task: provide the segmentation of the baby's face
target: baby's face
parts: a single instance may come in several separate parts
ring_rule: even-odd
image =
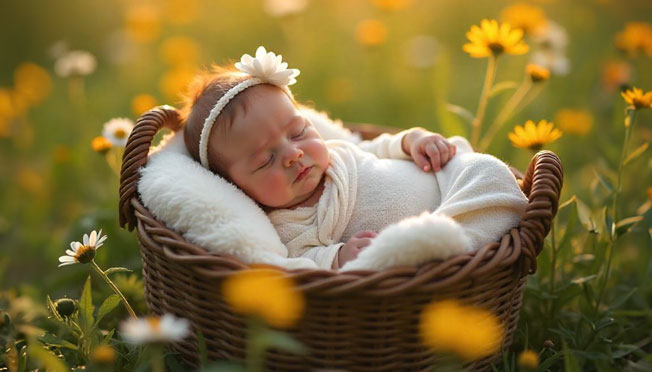
[[[319,184],[329,163],[329,155],[324,142],[312,124],[300,114],[288,96],[279,88],[263,85],[258,85],[247,90],[256,90],[254,99],[245,113],[241,111],[236,114],[230,129],[220,135],[212,135],[216,138],[211,141],[210,156],[218,156],[227,174],[233,182],[258,203],[274,208],[290,208],[308,199],[313,193]]]

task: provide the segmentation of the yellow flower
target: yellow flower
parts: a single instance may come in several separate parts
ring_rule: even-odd
[[[114,348],[108,345],[101,345],[96,347],[95,347],[91,353],[90,358],[94,363],[99,364],[113,364],[116,358],[116,353]]]
[[[15,89],[17,93],[24,97],[29,104],[34,105],[38,104],[44,100],[51,92],[52,88],[52,82],[49,73],[41,67],[31,62],[23,63],[17,67],[14,73]]]
[[[537,369],[539,362],[539,358],[537,353],[531,350],[525,350],[519,354],[518,361],[519,367],[531,369]]]
[[[631,56],[636,56],[639,51],[652,58],[652,26],[646,22],[630,22],[625,25],[625,29],[615,37],[615,44],[617,48]]]
[[[159,83],[160,90],[171,100],[176,100],[185,91],[195,75],[195,69],[193,68],[184,66],[170,70],[162,77]]]
[[[17,182],[20,187],[25,190],[31,193],[36,195],[40,195],[44,190],[44,181],[42,176],[35,170],[31,168],[21,168],[16,177]]]
[[[106,137],[102,136],[97,136],[92,140],[91,145],[92,149],[96,152],[103,153],[105,153],[113,147],[113,144]]]
[[[538,7],[524,3],[516,3],[504,9],[501,13],[501,19],[512,26],[512,27],[522,29],[525,34],[535,34],[541,32],[545,27],[547,23],[546,17],[544,11]]]
[[[585,135],[590,131],[593,125],[593,117],[589,111],[580,109],[561,109],[556,113],[555,122],[563,132],[579,135]]]
[[[125,18],[125,27],[126,35],[131,39],[137,42],[145,43],[153,40],[159,35],[161,28],[160,16],[158,9],[151,5],[145,4],[131,5],[126,11]]]
[[[463,50],[470,54],[474,58],[488,57],[492,54],[496,56],[505,53],[515,55],[525,54],[529,49],[528,45],[523,42],[523,31],[520,29],[513,29],[509,24],[505,23],[500,24],[495,20],[482,19],[480,27],[473,25],[466,35],[470,42],[463,46]]]
[[[648,187],[647,192],[648,197],[651,203],[652,201],[652,187]]]
[[[421,336],[424,343],[435,351],[454,352],[466,361],[476,360],[492,354],[499,350],[503,337],[503,328],[499,320],[487,310],[462,304],[453,300],[444,300],[427,305],[421,314],[420,329]]]
[[[374,19],[369,19],[361,21],[357,26],[356,31],[356,38],[360,44],[367,46],[377,46],[382,44],[386,41],[388,32],[387,28],[384,23],[378,20]]]
[[[628,63],[621,61],[611,61],[606,63],[602,69],[602,82],[604,86],[607,90],[612,90],[628,83],[631,79],[631,67]]]
[[[165,0],[165,17],[171,24],[178,25],[182,25],[189,24],[197,18],[200,7],[199,0]]]
[[[232,307],[234,311],[242,314],[258,316],[271,326],[282,328],[287,328],[293,326],[301,316],[304,308],[304,298],[295,288],[293,282],[282,273],[275,270],[262,268],[241,271],[227,278],[222,285],[222,291],[225,301]]]
[[[652,91],[646,92],[644,94],[643,90],[635,87],[631,89],[621,93],[622,96],[627,103],[637,109],[652,108]]]
[[[530,120],[528,120],[524,126],[515,125],[514,132],[507,134],[512,143],[515,147],[526,148],[537,151],[539,150],[545,145],[553,142],[562,136],[562,132],[554,127],[553,123],[542,120],[537,124]]]
[[[550,72],[547,68],[534,64],[528,64],[526,67],[526,72],[533,82],[540,82],[548,80],[550,77]]]
[[[170,37],[163,42],[160,49],[160,54],[163,60],[169,65],[173,67],[188,65],[195,65],[199,58],[200,48],[197,42],[192,39],[187,37],[178,36],[176,37]]]
[[[140,94],[133,98],[131,103],[133,112],[136,116],[140,116],[151,108],[155,107],[157,103],[155,98],[153,96],[146,94]]]
[[[373,0],[374,5],[379,9],[383,11],[398,11],[404,9],[409,6],[412,2],[412,0]]]

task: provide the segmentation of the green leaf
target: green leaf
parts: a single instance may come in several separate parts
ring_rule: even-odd
[[[102,341],[102,344],[109,344],[115,332],[115,329],[113,329],[108,332],[107,333],[104,337]]]
[[[61,339],[54,335],[49,333],[47,333],[38,338],[39,340],[48,346],[52,346],[70,349],[73,350],[78,350],[78,346],[68,341]]]
[[[640,350],[640,349],[637,345],[627,344],[620,344],[622,345],[617,345],[615,346],[621,350],[617,350],[612,353],[612,357],[615,359],[621,358],[633,352]]]
[[[41,362],[41,363],[45,368],[48,372],[70,372],[69,368],[64,362],[42,346],[37,343],[32,341],[28,346],[28,355],[33,358]]]
[[[562,210],[563,209],[569,205],[576,201],[577,198],[576,195],[574,195],[565,202],[559,205],[558,210]]]
[[[597,233],[597,227],[595,223],[591,217],[592,212],[590,208],[583,202],[578,198],[575,199],[577,211],[577,215],[581,223],[588,232]]]
[[[610,192],[608,193],[612,193],[614,189],[612,183],[604,177],[602,176],[598,170],[594,168],[593,171],[602,186]]]
[[[630,231],[633,226],[644,219],[644,216],[634,216],[632,217],[626,218],[619,221],[615,226],[616,235],[619,236],[625,233]]]
[[[464,108],[460,106],[449,103],[445,103],[445,109],[450,112],[455,114],[462,119],[469,125],[471,125],[475,117],[471,112]]]
[[[46,298],[46,303],[48,310],[49,308],[50,313],[52,313],[57,320],[61,322],[64,322],[63,318],[61,316],[56,309],[56,307],[54,303],[51,299],[49,295],[49,293]]]
[[[106,270],[105,273],[107,276],[114,273],[125,272],[132,272],[132,270],[126,268],[120,267],[114,267]]]
[[[633,295],[638,291],[638,287],[635,287],[626,292],[621,293],[614,299],[609,303],[609,310],[613,310],[619,307],[623,304]]]
[[[113,294],[108,296],[101,305],[98,311],[97,315],[97,319],[95,320],[95,324],[99,324],[102,318],[116,307],[120,302],[120,298],[117,294]]]
[[[576,284],[580,285],[587,282],[592,280],[596,278],[597,276],[597,274],[593,274],[593,275],[586,276],[573,279],[570,281],[574,284]]]
[[[200,357],[200,368],[206,367],[207,363],[207,351],[206,346],[205,339],[200,329],[197,336],[197,338]]]
[[[518,87],[518,83],[514,81],[504,81],[494,85],[491,89],[488,95],[489,98],[491,98],[506,90],[510,89],[514,89]]]
[[[564,364],[564,372],[581,372],[579,364],[576,358],[573,353],[568,347],[567,343],[564,340],[563,344]]]
[[[81,327],[86,336],[92,328],[94,324],[93,316],[94,308],[92,301],[91,276],[89,275],[85,283],[79,303],[79,311]]]
[[[649,142],[640,146],[629,154],[624,161],[623,165],[626,165],[633,160],[637,158],[645,152],[649,146]]]
[[[264,344],[269,347],[273,347],[283,351],[286,351],[297,354],[303,354],[308,351],[306,347],[301,343],[287,333],[271,330],[267,329],[262,336]]]

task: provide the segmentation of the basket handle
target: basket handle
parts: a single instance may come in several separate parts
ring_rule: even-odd
[[[152,141],[157,132],[164,127],[177,131],[182,127],[181,119],[178,111],[173,107],[166,105],[153,108],[142,115],[138,120],[128,139],[123,156],[121,168],[119,193],[120,197],[119,202],[119,225],[124,228],[126,224],[127,230],[133,230],[137,223],[133,208],[131,204],[131,200],[137,192],[137,186],[140,176],[139,169],[147,163],[148,156]]]
[[[551,228],[553,219],[557,213],[560,195],[563,184],[563,168],[559,157],[553,152],[545,150],[535,154],[530,163],[522,182],[522,190],[530,199],[524,216],[519,225],[519,234],[523,244],[524,262],[524,268],[523,275],[536,272],[536,257],[543,248],[544,240]]]

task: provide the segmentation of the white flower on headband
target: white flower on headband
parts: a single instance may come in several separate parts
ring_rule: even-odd
[[[235,63],[235,67],[239,70],[263,81],[281,87],[291,85],[297,82],[295,78],[301,72],[297,69],[287,69],[288,64],[282,61],[282,56],[271,52],[267,52],[263,46],[259,46],[257,50],[254,58],[247,54],[242,55],[240,62]]]

